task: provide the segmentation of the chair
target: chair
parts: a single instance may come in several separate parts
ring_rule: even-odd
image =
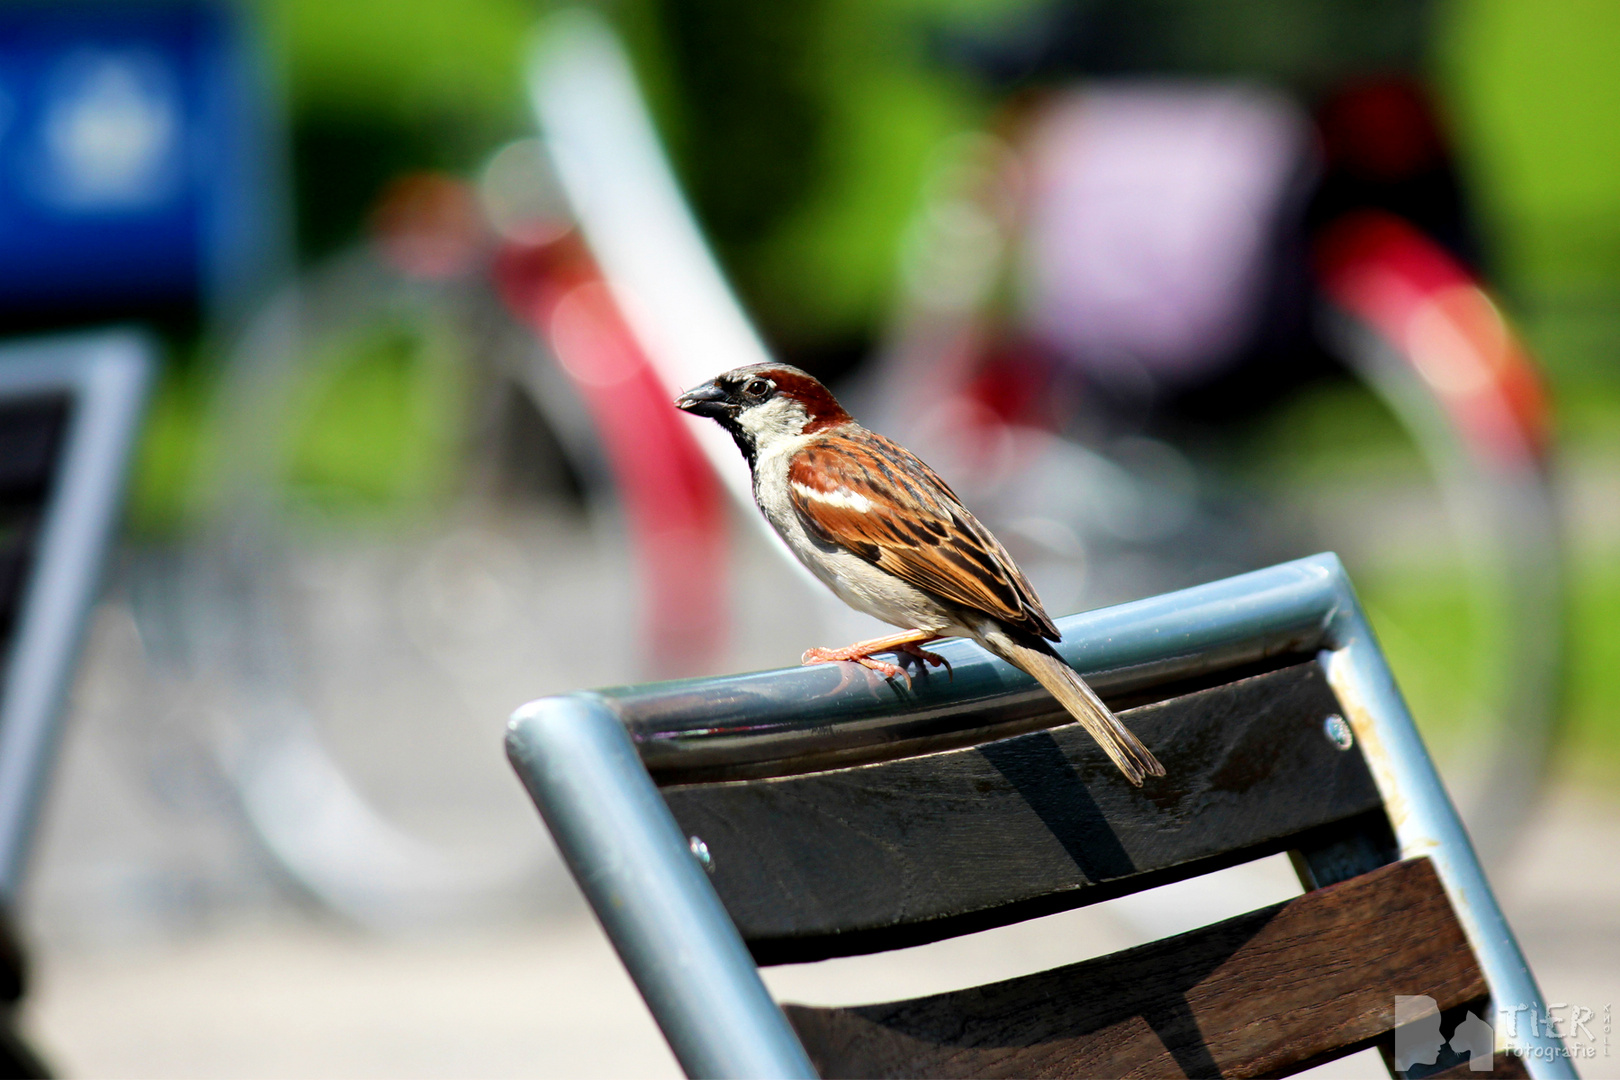
[[[14,1030],[13,1012],[25,989],[25,957],[12,929],[9,912],[18,900],[41,802],[53,767],[63,706],[112,539],[149,385],[157,369],[153,342],[134,331],[84,333],[9,343],[0,349],[0,933],[0,1075],[46,1076],[44,1066]]]
[[[1512,1021],[1543,1002],[1389,673],[1337,557],[1320,555],[1206,585],[1062,620],[1063,653],[1159,755],[1169,774],[1136,790],[1027,677],[961,641],[940,646],[955,674],[915,677],[910,690],[832,665],[570,695],[531,702],[512,717],[507,752],[684,1069],[694,1076],[1265,1076],[1286,1074],[1375,1045],[1398,1075],[1574,1075],[1561,1041],[1544,1026]],[[973,989],[887,1004],[845,1008],[777,1007],[754,966],[877,952],[928,942],[1095,902],[1286,851],[1308,891],[1298,898],[1121,953]],[[1491,1020],[1497,1053],[1487,1057],[1476,1032]]]

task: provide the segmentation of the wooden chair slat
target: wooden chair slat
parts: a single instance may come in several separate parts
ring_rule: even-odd
[[[1302,845],[1305,833],[1320,847],[1338,829],[1388,835],[1379,795],[1360,753],[1342,748],[1325,732],[1324,721],[1341,708],[1317,665],[1308,662],[1127,711],[1123,717],[1165,763],[1169,776],[1133,789],[1077,723],[970,747],[822,772],[751,781],[672,786],[662,792],[684,831],[703,840],[712,856],[713,883],[759,963],[780,963],[883,950],[937,939],[1073,907]]]
[[[1091,961],[978,988],[888,1004],[836,1009],[785,1006],[787,1013],[822,1077],[939,1076],[943,1077],[1242,1076],[1281,1075],[1370,1046],[1392,1029],[1395,994],[1428,994],[1444,1009],[1485,999],[1490,993],[1430,862],[1423,857],[1389,865],[1367,874],[1212,926]]]

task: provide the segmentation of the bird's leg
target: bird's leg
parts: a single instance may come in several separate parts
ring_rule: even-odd
[[[872,654],[883,652],[902,652],[917,657],[925,662],[950,667],[944,658],[921,649],[918,645],[937,639],[938,635],[921,630],[914,630],[860,642],[839,649],[813,648],[806,651],[800,660],[806,665],[838,661],[851,661],[878,672],[888,678],[901,677],[909,684],[911,679],[899,666],[872,658]]]

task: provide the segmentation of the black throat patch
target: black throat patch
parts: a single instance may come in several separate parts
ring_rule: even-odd
[[[755,467],[757,456],[757,447],[754,435],[743,428],[734,416],[728,415],[716,418],[719,425],[730,434],[748,464],[751,474]]]

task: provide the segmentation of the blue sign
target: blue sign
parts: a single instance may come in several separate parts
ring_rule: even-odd
[[[253,239],[264,234],[262,201],[253,194],[264,187],[261,114],[235,14],[224,5],[197,3],[57,3],[0,4],[0,318],[47,321],[54,316],[194,305],[251,262]]]

